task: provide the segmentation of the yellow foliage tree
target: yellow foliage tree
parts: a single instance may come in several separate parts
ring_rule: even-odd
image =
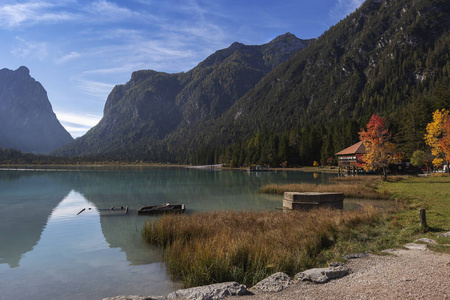
[[[440,139],[442,139],[444,132],[444,124],[449,114],[449,110],[443,109],[441,110],[436,110],[433,114],[433,121],[428,124],[426,128],[426,133],[424,139],[426,144],[431,147],[431,152],[434,157],[433,162],[432,162],[434,166],[438,166],[444,163],[445,159],[445,154],[440,144]]]

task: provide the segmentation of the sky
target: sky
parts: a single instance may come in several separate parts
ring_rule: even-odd
[[[124,84],[129,80],[133,71],[148,69],[170,73],[187,72],[217,50],[226,48],[236,41],[248,45],[266,44],[279,35],[289,32],[302,39],[316,38],[360,6],[364,0],[215,0],[22,0],[2,0],[0,4],[0,68],[15,70],[21,66],[28,67],[33,78],[41,83],[46,90],[54,111],[61,123],[74,138],[81,136],[101,119],[107,96],[115,85]]]

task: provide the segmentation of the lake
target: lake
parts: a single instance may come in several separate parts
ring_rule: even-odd
[[[255,211],[272,210],[282,207],[282,196],[257,193],[260,187],[270,183],[292,183],[299,182],[325,184],[336,174],[285,171],[273,172],[250,172],[230,170],[217,171],[183,168],[145,168],[139,169],[105,170],[66,170],[36,171],[0,170],[0,299],[98,299],[119,295],[165,295],[181,287],[181,283],[171,279],[161,258],[161,249],[144,244],[141,238],[141,230],[145,222],[155,217],[137,216],[136,211],[140,206],[167,203],[184,203],[188,213],[219,210],[251,210]],[[119,209],[129,206],[129,214]],[[109,209],[115,205],[114,213]]]

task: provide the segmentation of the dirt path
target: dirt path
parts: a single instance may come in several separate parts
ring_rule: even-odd
[[[436,253],[431,251],[411,250],[395,250],[392,256],[378,256],[372,255],[368,257],[350,260],[346,265],[351,268],[352,273],[344,278],[331,281],[325,284],[316,284],[304,282],[296,282],[283,291],[276,293],[265,294],[257,293],[253,296],[239,297],[239,300],[284,299],[450,299],[450,255]]]

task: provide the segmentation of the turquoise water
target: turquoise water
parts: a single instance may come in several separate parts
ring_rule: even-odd
[[[302,182],[317,183],[327,183],[332,174],[293,172],[265,172],[215,171],[179,168],[156,168],[136,170],[59,171],[0,171],[0,299],[99,299],[106,297],[120,295],[165,295],[181,287],[181,283],[171,280],[161,259],[161,250],[143,243],[140,234],[143,224],[153,217],[137,216],[136,211],[140,206],[167,203],[185,203],[188,213],[218,210],[273,210],[282,206],[282,196],[259,194],[258,189],[265,184]],[[125,215],[121,207],[129,206],[129,213]],[[116,208],[114,212],[110,210],[112,206]]]

